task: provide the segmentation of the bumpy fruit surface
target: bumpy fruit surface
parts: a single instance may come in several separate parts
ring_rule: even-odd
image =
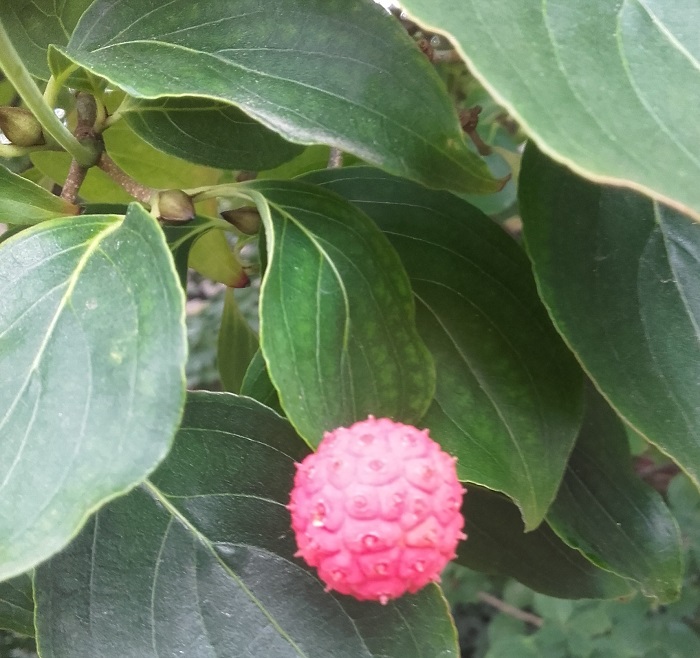
[[[439,580],[439,574],[454,554],[459,540],[466,538],[462,531],[464,520],[460,511],[464,490],[457,478],[454,458],[444,452],[424,431],[387,419],[370,418],[325,434],[317,450],[299,463],[289,507],[300,556],[311,566],[315,567],[327,588],[365,600],[376,600],[384,603],[407,592],[416,592],[430,582]]]

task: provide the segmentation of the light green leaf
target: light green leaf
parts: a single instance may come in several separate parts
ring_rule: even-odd
[[[677,524],[659,494],[641,481],[633,470],[626,433],[621,421],[597,392],[591,390],[588,395],[587,414],[560,489],[547,517],[548,523],[567,544],[579,550],[594,563],[619,575],[639,583],[644,595],[656,597],[666,603],[676,599],[680,592],[683,570],[680,537]]]
[[[50,44],[64,45],[68,43],[71,34],[80,17],[93,0],[3,0],[0,4],[0,20],[3,24],[22,60],[33,76],[48,80],[50,73],[47,61],[47,51]]]
[[[265,222],[269,263],[262,283],[260,306],[260,342],[270,376],[279,394],[283,409],[302,436],[315,446],[325,431],[366,418],[370,414],[413,424],[420,419],[433,397],[435,378],[434,364],[415,327],[413,300],[405,270],[388,240],[367,217],[342,198],[312,185],[294,181],[255,181],[246,185]]]
[[[618,413],[641,434],[675,460],[700,487],[700,239],[700,227],[689,218],[633,192],[595,185],[574,175],[530,147],[524,156],[520,192],[526,242],[542,298],[559,330],[599,388]]]
[[[71,546],[36,573],[38,643],[43,658],[133,658],[240,656],[275,658],[416,658],[427,656],[457,658],[456,638],[444,599],[435,585],[382,606],[324,592],[323,584],[294,556],[295,546],[286,505],[295,473],[294,463],[309,452],[287,421],[253,400],[228,394],[196,393],[189,396],[184,419],[171,454],[145,485],[101,510]]]
[[[235,393],[239,392],[248,367],[253,357],[258,351],[258,340],[236,302],[233,288],[228,288],[225,293],[222,318],[218,338],[217,363],[224,390]]]
[[[88,171],[79,193],[81,198],[88,202],[105,203],[118,203],[125,204],[132,200],[132,197],[103,171],[96,167],[92,167]],[[71,155],[65,152],[43,151],[37,151],[30,154],[31,161],[42,174],[59,185],[63,185],[68,173],[71,161]]]
[[[588,178],[601,182],[613,182],[634,188],[700,217],[700,122],[692,120],[700,103],[700,47],[696,29],[700,22],[700,6],[696,0],[590,0],[586,2],[518,0],[404,0],[400,5],[420,22],[452,37],[472,72],[527,131],[543,151]]]
[[[154,219],[139,206],[131,205],[125,217],[104,215],[52,220],[21,232],[0,246],[0,279],[3,283],[0,322],[0,508],[0,580],[22,573],[62,549],[96,508],[140,482],[166,454],[179,421],[184,398],[184,365],[186,354],[183,297],[163,235]]]
[[[449,193],[433,191],[369,168],[347,168],[313,173],[305,178],[345,197],[375,221],[397,251],[409,276],[416,300],[418,329],[435,360],[437,372],[436,398],[420,423],[430,428],[432,437],[458,458],[459,478],[505,492],[521,508],[528,530],[542,521],[559,485],[580,425],[582,410],[582,376],[575,361],[555,331],[537,294],[529,263],[521,248],[501,229],[478,210]]]
[[[135,133],[127,122],[121,120],[104,132],[105,149],[120,168],[139,182],[150,187],[162,189],[178,189],[199,187],[215,184],[221,175],[218,170],[194,164],[174,155],[170,155],[152,146]]]
[[[40,186],[19,175],[13,173],[0,165],[0,223],[29,225],[41,222],[56,217],[78,214],[79,208],[73,204],[52,194]]]
[[[255,171],[275,167],[301,153],[304,148],[284,140],[280,136],[249,117],[236,107],[229,104],[204,98],[179,97],[166,97],[152,100],[132,99],[120,110],[129,126],[143,139],[155,148],[193,163],[224,169],[246,169]]]
[[[224,231],[216,227],[202,232],[196,239],[190,250],[188,262],[190,268],[195,270],[202,275],[214,281],[222,283],[230,287],[243,287],[249,283],[249,279],[242,266],[234,254]]]
[[[33,590],[31,576],[26,573],[0,583],[0,629],[10,630],[21,635],[34,636],[34,607]]]
[[[85,14],[64,52],[75,62],[113,82],[134,97],[197,96],[236,105],[248,115],[291,141],[303,144],[324,143],[333,145],[393,172],[433,186],[471,192],[495,192],[502,184],[494,180],[483,162],[466,146],[455,110],[437,74],[400,25],[370,0],[267,0],[216,0],[194,4],[189,0],[145,0],[136,4],[127,0],[96,0]]]

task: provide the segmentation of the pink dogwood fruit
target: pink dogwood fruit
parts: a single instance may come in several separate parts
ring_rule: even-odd
[[[326,433],[316,452],[306,457],[298,466],[289,506],[298,548],[297,555],[317,569],[320,579],[331,589],[361,600],[375,600],[384,603],[407,592],[416,592],[430,582],[439,580],[439,574],[454,554],[459,540],[467,538],[462,531],[464,520],[460,511],[464,490],[457,478],[455,460],[428,436],[428,432],[384,418],[376,419],[371,416],[366,420]]]

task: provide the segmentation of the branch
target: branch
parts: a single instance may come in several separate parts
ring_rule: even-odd
[[[130,195],[142,203],[150,206],[155,190],[139,183],[120,168],[110,157],[106,152],[103,152],[97,164],[98,167],[104,171]]]
[[[492,148],[482,140],[476,129],[477,128],[479,116],[482,111],[482,107],[478,105],[474,107],[461,111],[459,115],[461,125],[463,130],[470,138],[476,147],[479,154],[483,156],[492,154]]]
[[[329,157],[328,164],[328,168],[339,168],[343,166],[343,152],[339,148],[335,147],[331,147]]]
[[[89,144],[96,152],[100,152],[104,149],[102,139],[95,132],[95,125],[97,114],[97,102],[93,96],[80,91],[77,95],[76,109],[77,113],[77,125],[74,132],[76,138],[82,144]],[[88,167],[84,166],[74,158],[71,163],[60,197],[74,204],[80,188],[88,172]]]
[[[45,133],[49,135],[68,152],[81,164],[85,166],[91,166],[95,162],[97,155],[93,150],[81,144],[58,118],[50,105],[46,103],[39,89],[26,68],[14,47],[1,21],[0,22],[0,67],[25,104],[42,126]]]
[[[530,624],[539,628],[543,626],[544,620],[538,616],[520,609],[507,603],[487,592],[481,591],[477,595],[478,599],[490,605],[505,614],[519,620]]]

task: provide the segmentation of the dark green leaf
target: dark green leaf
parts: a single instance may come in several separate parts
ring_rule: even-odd
[[[537,525],[543,518],[555,494],[579,428],[582,409],[581,375],[576,363],[556,333],[538,297],[525,253],[507,234],[475,208],[451,194],[433,191],[369,168],[350,168],[312,173],[306,178],[346,197],[378,224],[396,249],[408,273],[417,302],[417,325],[436,362],[437,374],[436,398],[422,422],[447,450],[459,457],[458,470],[460,478],[501,491],[517,501],[529,530]]]
[[[49,78],[50,73],[47,61],[47,50],[50,44],[64,45],[68,43],[71,34],[80,17],[93,0],[3,0],[0,4],[0,19],[10,37],[24,64],[34,76],[45,80]]]
[[[125,218],[107,215],[51,220],[21,232],[0,246],[0,279],[3,283],[0,323],[0,542],[0,580],[22,573],[64,547],[99,505],[139,483],[167,453],[180,417],[184,396],[185,329],[183,296],[162,233],[154,219],[138,205],[131,205]]]
[[[236,302],[233,289],[228,288],[225,293],[222,318],[218,338],[217,363],[224,390],[236,393],[240,391],[245,374],[252,359],[258,350],[258,340]]]
[[[0,583],[0,628],[12,631],[21,635],[34,636],[34,605],[32,581],[28,574],[24,574]]]
[[[302,147],[286,141],[230,104],[205,98],[177,97],[166,97],[153,100],[131,99],[121,110],[130,127],[143,139],[155,148],[188,161],[217,168],[259,170],[275,167],[301,153]]]
[[[675,521],[658,493],[642,482],[633,471],[626,433],[621,421],[597,392],[591,389],[583,425],[560,489],[547,517],[548,523],[567,544],[579,550],[598,566],[639,583],[644,594],[657,597],[664,603],[678,598],[683,573],[679,530]]]
[[[259,349],[252,359],[245,374],[241,387],[241,395],[248,396],[262,403],[281,414],[284,413],[280,405],[277,391],[270,380],[265,362],[261,351]]]
[[[28,225],[38,223],[56,217],[78,214],[79,208],[73,204],[52,194],[40,186],[0,166],[0,223]]]
[[[317,187],[294,181],[277,182],[255,181],[245,186],[258,206],[265,223],[269,261],[262,284],[260,307],[260,340],[270,376],[279,392],[283,409],[302,436],[314,446],[321,440],[323,432],[373,415],[413,423],[420,419],[433,397],[435,379],[434,364],[414,325],[414,306],[409,283],[398,256],[386,238],[367,217],[342,198]]]
[[[631,0],[623,2],[610,0],[526,2],[519,0],[405,0],[400,5],[419,20],[453,37],[471,72],[479,78],[499,102],[504,105],[547,154],[595,181],[623,183],[700,216],[700,122],[689,120],[700,104],[700,41],[697,37],[700,9],[697,0]]]
[[[466,146],[454,107],[434,69],[398,23],[370,0],[275,0],[212,0],[193,4],[190,0],[145,0],[136,4],[127,0],[96,0],[82,19],[65,51],[73,61],[108,79],[135,97],[196,96],[234,104],[254,119],[295,143],[329,143],[400,175],[415,178],[433,186],[469,192],[492,192],[500,187],[481,160]]]
[[[521,175],[521,210],[525,228],[525,237],[542,297],[556,325],[606,398],[629,424],[673,458],[700,487],[700,375],[700,230],[696,222],[636,193],[596,185],[579,178],[532,148],[527,149]]]
[[[545,522],[536,529],[526,534],[517,507],[500,494],[470,485],[463,509],[466,522],[465,531],[469,538],[459,544],[457,562],[472,569],[513,577],[534,590],[552,596],[569,599],[588,598],[614,598],[631,594],[632,590],[630,583],[610,572],[599,568],[585,558],[582,554],[566,545]]]
[[[14,235],[30,227],[21,225],[20,225],[11,225],[6,228],[0,235],[0,243],[5,241]]]
[[[445,603],[435,585],[384,606],[324,593],[323,584],[293,556],[295,545],[286,508],[295,471],[294,462],[303,458],[308,450],[286,421],[255,401],[227,394],[192,393],[173,451],[147,484],[101,510],[71,546],[36,573],[38,638],[43,658],[128,658],[243,656],[274,658],[380,658],[457,657],[456,641]]]

